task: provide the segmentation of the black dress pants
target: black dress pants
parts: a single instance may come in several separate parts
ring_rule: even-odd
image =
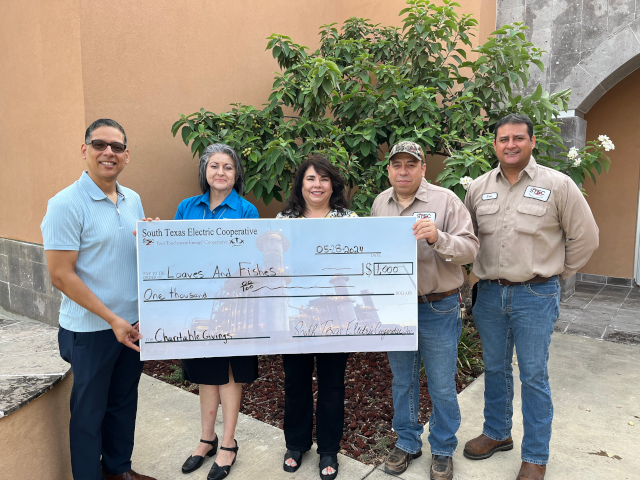
[[[101,470],[110,475],[121,474],[131,469],[131,457],[133,449],[138,396],[138,386],[144,362],[140,361],[140,354],[118,342],[112,329],[95,332],[73,332],[60,327],[58,337],[61,357],[72,365],[73,383],[70,401],[71,416],[70,421],[70,443],[72,474],[75,480],[94,480],[103,479]]]
[[[340,442],[343,434],[344,420],[345,371],[349,353],[320,353],[316,354],[282,354],[285,374],[285,405],[284,430],[287,449],[304,452],[309,450],[312,444],[313,414],[312,377],[315,357],[317,364],[318,393],[316,415],[317,453],[322,454],[337,453],[340,449]]]

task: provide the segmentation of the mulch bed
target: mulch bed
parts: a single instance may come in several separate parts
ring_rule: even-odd
[[[392,375],[386,353],[351,353],[346,370],[345,417],[344,431],[341,443],[341,453],[367,464],[376,466],[381,464],[390,450],[394,448],[397,436],[392,430],[393,407],[392,392]],[[282,429],[284,413],[284,373],[280,355],[259,357],[261,377],[243,389],[241,412],[256,419]],[[198,385],[182,381],[179,375],[179,360],[168,360],[164,361],[147,361],[144,368],[144,373],[194,393],[199,394]],[[427,392],[427,379],[423,376],[420,380],[420,402],[419,421],[426,425],[432,409],[431,400]],[[470,374],[457,374],[457,387],[458,393],[470,384],[481,372],[477,371]],[[317,391],[317,383],[313,382],[314,399]]]

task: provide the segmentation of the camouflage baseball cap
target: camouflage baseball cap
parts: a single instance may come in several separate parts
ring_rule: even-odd
[[[390,160],[395,154],[401,153],[407,153],[413,156],[420,161],[425,162],[425,157],[424,153],[422,149],[417,143],[409,141],[401,141],[403,142],[396,143],[391,150],[389,157]]]

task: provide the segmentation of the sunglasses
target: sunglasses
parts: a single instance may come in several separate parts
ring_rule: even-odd
[[[94,140],[86,145],[91,145],[95,150],[100,151],[104,151],[109,145],[113,153],[118,154],[123,153],[126,149],[126,145],[119,142],[115,142],[109,143],[105,141],[101,140]]]

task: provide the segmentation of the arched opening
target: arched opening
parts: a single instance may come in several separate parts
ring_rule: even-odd
[[[587,126],[586,141],[596,140],[599,135],[604,134],[609,136],[615,144],[615,150],[608,153],[612,161],[610,172],[601,174],[596,185],[590,180],[585,183],[587,198],[600,229],[600,247],[580,272],[611,277],[631,278],[638,275],[636,264],[639,258],[637,235],[640,170],[640,110],[640,70],[636,70],[623,79],[604,94],[585,115]]]

